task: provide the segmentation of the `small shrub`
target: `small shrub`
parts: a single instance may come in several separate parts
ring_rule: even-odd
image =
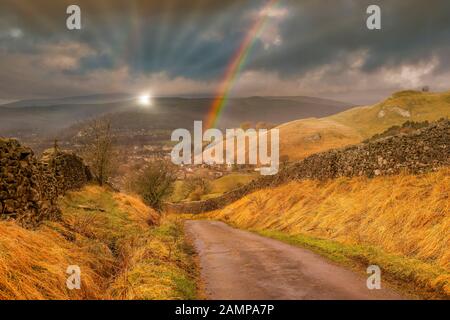
[[[146,204],[158,211],[161,211],[163,203],[172,193],[174,189],[174,184],[176,180],[176,171],[174,165],[164,160],[155,160],[142,170],[135,179],[134,186],[135,191],[140,195]]]

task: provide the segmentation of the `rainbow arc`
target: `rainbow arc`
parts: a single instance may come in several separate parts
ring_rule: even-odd
[[[244,39],[229,64],[215,98],[207,115],[205,122],[206,129],[216,127],[222,113],[228,102],[230,94],[243,69],[254,46],[256,41],[262,33],[269,18],[269,14],[261,14],[247,33]],[[280,0],[269,0],[264,7],[263,12],[275,6]]]

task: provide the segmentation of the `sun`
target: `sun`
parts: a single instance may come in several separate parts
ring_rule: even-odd
[[[152,102],[151,95],[147,93],[145,94],[143,94],[138,97],[138,103],[143,106],[150,106]]]

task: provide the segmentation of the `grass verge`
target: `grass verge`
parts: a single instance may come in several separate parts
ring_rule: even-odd
[[[142,203],[139,198],[110,191],[101,187],[89,186],[82,190],[68,193],[59,203],[63,213],[61,221],[48,221],[36,230],[23,229],[13,222],[0,221],[0,299],[192,299],[196,297],[196,273],[192,255],[192,250],[184,240],[181,223],[175,219],[162,217]],[[81,270],[81,290],[69,290],[66,285],[67,276],[66,271],[69,265],[78,265]]]
[[[151,300],[174,300],[183,299],[191,300],[197,298],[197,272],[193,258],[194,254],[194,250],[184,239],[184,233],[182,221],[171,217],[166,217],[160,226],[149,231],[149,233],[144,245],[140,245],[132,254],[127,265],[114,280],[109,289],[110,296],[116,299]]]
[[[264,236],[278,240],[292,245],[306,248],[325,257],[334,262],[349,267],[358,272],[363,273],[369,265],[377,265],[381,267],[383,280],[410,296],[414,298],[437,299],[448,299],[450,297],[447,293],[448,287],[448,273],[445,269],[425,263],[419,260],[385,253],[378,248],[362,245],[355,245],[343,244],[336,241],[316,238],[303,235],[290,235],[282,232],[269,230],[249,230]],[[430,278],[432,284],[430,287]]]
[[[351,178],[341,178],[324,182],[314,180],[294,181],[278,187],[258,191],[245,197],[221,210],[209,213],[203,216],[211,219],[218,219],[243,229],[252,230],[297,245],[309,248],[337,262],[353,266],[363,273],[369,265],[376,264],[382,269],[386,279],[407,291],[428,299],[450,298],[450,273],[449,256],[450,235],[448,232],[450,224],[450,172],[447,167],[437,172],[415,176],[407,174],[370,179],[361,177]]]

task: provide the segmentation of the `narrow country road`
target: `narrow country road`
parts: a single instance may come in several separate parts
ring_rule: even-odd
[[[281,299],[309,300],[314,299],[402,299],[399,295],[390,290],[368,290],[366,286],[366,278],[353,272],[329,262],[324,258],[308,250],[292,246],[282,242],[230,227],[222,222],[212,221],[186,221],[186,234],[192,239],[199,256],[199,260],[206,298],[211,299],[238,300],[247,299],[251,300],[260,299],[274,300]]]

